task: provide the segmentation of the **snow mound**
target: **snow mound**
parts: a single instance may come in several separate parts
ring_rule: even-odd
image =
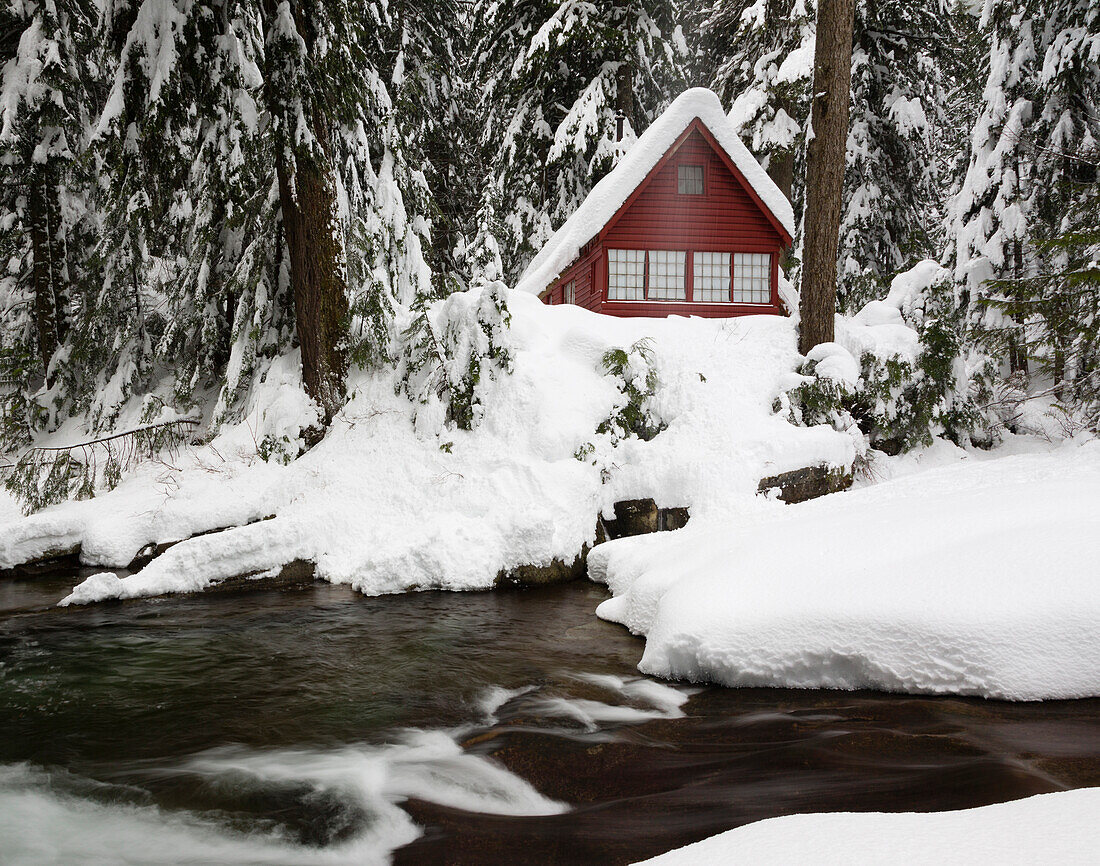
[[[662,507],[689,506],[694,521],[708,514],[783,507],[755,496],[760,478],[811,465],[851,466],[855,451],[851,438],[826,426],[799,429],[771,411],[783,375],[798,365],[794,323],[782,317],[758,316],[735,319],[614,319],[571,306],[546,307],[531,295],[510,292],[515,372],[486,387],[483,423],[472,432],[413,425],[414,404],[396,393],[392,372],[358,373],[351,383],[352,397],[321,444],[288,465],[258,459],[257,431],[271,429],[270,413],[285,430],[289,383],[277,384],[249,422],[226,431],[207,447],[179,456],[172,469],[153,464],[139,469],[114,490],[88,501],[70,502],[0,525],[0,568],[67,546],[81,544],[83,561],[110,570],[124,568],[148,544],[183,539],[134,575],[92,577],[65,601],[69,604],[201,589],[224,578],[268,572],[296,560],[315,562],[317,577],[375,594],[422,588],[489,589],[501,570],[571,560],[595,540],[596,515],[620,500],[653,497]],[[618,442],[596,430],[626,399],[601,362],[608,348],[630,346],[647,339],[660,380],[653,403],[668,428],[648,442],[631,437]]]
[[[694,522],[673,535],[620,540],[597,548],[590,556],[590,575],[607,584],[615,596],[600,606],[598,614],[647,637],[639,670],[657,676],[738,686],[857,689],[870,688],[913,693],[947,693],[1019,700],[1100,696],[1100,642],[1095,638],[1100,606],[1100,440],[1079,445],[1071,442],[1052,452],[982,460],[978,457],[774,512]]]
[[[768,819],[741,827],[643,862],[648,866],[730,866],[734,864],[817,864],[821,866],[863,864],[905,863],[909,866],[943,866],[984,863],[1023,866],[1042,863],[1075,864],[1094,863],[1100,844],[1100,787],[1039,795],[974,809],[935,813],[855,813],[799,814]]]
[[[653,170],[684,130],[697,118],[706,126],[754,191],[790,237],[794,236],[794,219],[791,204],[744,145],[716,95],[706,88],[692,88],[680,95],[658,119],[651,124],[614,169],[597,184],[583,202],[541,249],[516,284],[517,291],[539,295],[579,254],[580,249],[600,231]]]

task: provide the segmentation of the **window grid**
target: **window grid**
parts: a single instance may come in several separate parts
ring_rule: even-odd
[[[568,304],[576,304],[575,295],[575,280],[571,280],[564,286],[563,293],[563,303]]]
[[[649,277],[647,297],[654,300],[685,300],[685,269],[686,255],[684,251],[673,251],[655,250],[649,252]]]
[[[731,289],[730,273],[731,254],[727,252],[693,252],[693,301],[711,303],[720,302],[731,302]]]
[[[703,186],[703,165],[696,165],[680,164],[678,168],[678,193],[682,195],[702,195],[704,191]]]
[[[645,268],[646,256],[644,250],[624,250],[608,249],[608,296],[610,300],[643,300],[645,292]]]
[[[771,254],[737,253],[733,257],[733,284],[732,295],[734,303],[766,304],[771,302]]]

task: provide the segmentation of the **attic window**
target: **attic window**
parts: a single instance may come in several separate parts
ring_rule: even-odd
[[[678,168],[678,193],[682,195],[702,195],[704,191],[703,186],[703,165],[680,164]]]

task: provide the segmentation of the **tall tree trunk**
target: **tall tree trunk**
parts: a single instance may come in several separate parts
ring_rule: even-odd
[[[283,223],[289,255],[297,332],[301,349],[303,378],[307,393],[320,404],[326,427],[344,402],[348,364],[348,304],[343,244],[338,220],[335,186],[326,166],[318,165],[314,158],[287,155],[280,150],[277,165]]]
[[[833,341],[834,335],[837,260],[849,115],[854,0],[820,0],[818,7],[813,89],[812,118],[813,137],[808,146],[807,163],[805,219],[800,310],[801,314],[799,350],[804,355],[818,344]]]
[[[48,370],[50,361],[58,346],[58,336],[57,281],[60,264],[56,259],[56,222],[59,209],[54,201],[55,187],[43,176],[37,173],[28,195],[29,220],[32,251],[32,279],[37,343],[44,374],[49,382]]]
[[[301,353],[303,380],[307,394],[321,406],[323,423],[326,427],[344,403],[349,358],[347,277],[345,253],[337,205],[327,121],[321,106],[307,103],[304,113],[319,147],[298,146],[293,128],[281,130],[276,148],[276,170],[278,176],[282,222],[289,258],[296,327]],[[302,0],[291,0],[290,7],[299,34],[305,43],[307,55],[311,54],[317,37]],[[279,0],[264,0],[263,8],[270,26],[279,19]],[[267,92],[270,105],[282,104],[289,94]],[[319,439],[323,432],[314,430],[307,435],[307,441]]]

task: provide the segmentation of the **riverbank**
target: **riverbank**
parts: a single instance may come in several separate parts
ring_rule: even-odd
[[[270,574],[295,561],[312,563],[318,579],[347,584],[368,595],[427,588],[482,589],[493,586],[499,575],[523,567],[569,563],[595,542],[597,516],[613,517],[614,502],[651,497],[662,508],[689,507],[692,517],[783,508],[756,495],[760,479],[809,466],[827,466],[849,473],[856,455],[856,439],[828,426],[796,427],[771,409],[798,359],[793,321],[772,315],[728,319],[615,319],[572,306],[546,307],[532,297],[511,292],[513,373],[486,385],[482,423],[470,432],[446,426],[442,415],[396,394],[394,372],[353,373],[349,401],[322,442],[285,466],[280,455],[296,454],[304,407],[294,355],[276,360],[242,423],[222,431],[210,444],[137,467],[118,487],[91,500],[64,503],[0,525],[0,570],[58,552],[75,553],[83,564],[108,569],[126,568],[143,552],[161,549],[160,555],[124,581],[100,578],[71,599],[81,601],[200,590],[229,578]],[[658,383],[645,409],[662,431],[647,441],[599,429],[628,403],[627,380],[652,370]],[[606,365],[604,355],[620,348],[633,359],[618,374]]]

